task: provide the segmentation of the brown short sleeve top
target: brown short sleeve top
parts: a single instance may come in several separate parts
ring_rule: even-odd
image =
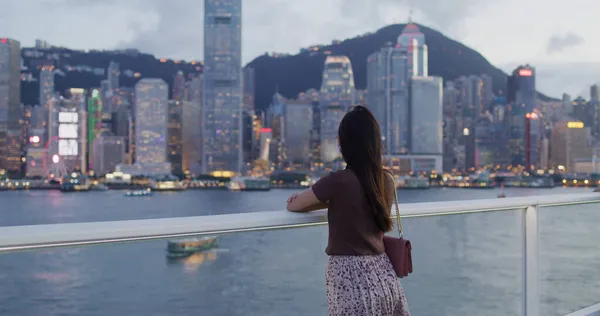
[[[355,174],[349,169],[333,172],[317,181],[311,188],[319,201],[329,203],[328,214],[329,230],[328,245],[325,252],[329,255],[372,255],[384,253],[383,239],[384,232],[379,229],[375,221],[372,210],[368,205],[364,191],[361,184]],[[389,178],[387,192],[392,192],[390,196],[393,200],[392,182]],[[390,200],[388,204],[392,205]]]

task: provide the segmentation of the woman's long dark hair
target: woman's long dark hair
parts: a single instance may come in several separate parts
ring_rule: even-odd
[[[366,194],[367,201],[373,212],[377,225],[382,231],[386,232],[392,230],[392,221],[389,213],[390,207],[387,197],[386,182],[385,175],[382,163],[382,137],[379,125],[371,112],[364,106],[358,105],[350,108],[348,112],[341,121],[338,132],[339,141],[341,153],[347,165],[357,176]]]

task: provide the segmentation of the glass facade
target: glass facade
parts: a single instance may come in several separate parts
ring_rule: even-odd
[[[201,172],[200,164],[202,156],[202,127],[201,123],[202,119],[202,101],[203,77],[201,76],[193,79],[189,84],[188,100],[184,101],[183,106],[183,126],[182,135],[183,139],[182,158],[182,167],[184,171],[189,171],[193,174],[197,174]]]
[[[344,109],[348,108],[354,103],[355,91],[354,77],[351,63],[349,58],[345,56],[328,56],[325,61],[322,77],[321,92],[321,104],[326,107],[339,106]]]
[[[20,63],[21,59],[20,46],[19,42],[11,39],[1,38],[0,41],[0,169],[4,169],[13,174],[21,172],[21,132],[20,121],[22,112],[20,104]]]
[[[136,146],[135,155],[135,162],[139,164],[156,164],[165,163],[167,159],[167,126],[168,104],[168,85],[161,79],[142,79],[135,85],[135,95],[136,99],[135,114],[136,119],[135,128],[135,142]]]
[[[412,154],[427,154],[442,155],[443,151],[443,117],[442,108],[443,104],[442,100],[443,96],[443,80],[439,77],[413,77],[411,81],[410,98],[411,105],[410,108],[410,148]]]
[[[341,158],[341,154],[338,147],[338,139],[337,141],[339,125],[341,121],[346,113],[346,111],[339,107],[332,107],[328,108],[322,108],[320,113],[321,119],[321,127],[320,125],[321,139],[320,147],[321,151],[320,154],[322,162],[327,163],[333,162],[336,158]]]
[[[508,77],[507,87],[508,93],[508,101],[518,105],[525,105],[525,113],[531,113],[537,106],[537,96],[535,78],[535,68],[528,65],[516,67],[511,76]]]
[[[313,126],[313,107],[311,103],[299,103],[287,102],[285,110],[286,112],[285,117],[286,141],[287,147],[286,151],[288,160],[292,163],[307,163],[311,153],[310,143],[311,137],[311,133]]]
[[[183,174],[182,163],[182,123],[183,105],[181,101],[170,100],[168,106],[168,137],[167,146],[168,160],[171,164],[173,174]]]
[[[203,156],[202,163],[204,172],[210,172],[222,170],[240,172],[242,167],[242,85],[241,46],[242,0],[205,0],[204,37],[204,78],[203,129]]]

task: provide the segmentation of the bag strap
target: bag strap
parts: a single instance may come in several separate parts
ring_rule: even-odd
[[[403,232],[401,219],[399,210],[399,206],[397,193],[396,184],[392,173],[386,172],[387,173],[388,173],[392,181],[393,185],[395,203],[395,209],[397,222],[397,226],[400,238],[403,238]]]

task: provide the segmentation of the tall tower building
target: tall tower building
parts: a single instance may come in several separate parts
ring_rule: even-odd
[[[168,160],[172,166],[172,172],[179,175],[183,173],[182,164],[182,126],[183,102],[173,100],[168,101],[168,124],[167,147],[167,152]]]
[[[410,76],[408,50],[398,42],[395,47],[387,46],[369,56],[367,60],[367,78],[368,104],[373,112],[381,127],[384,140],[386,154],[408,154],[409,134],[409,109],[408,92]]]
[[[111,61],[109,64],[108,71],[108,82],[109,88],[112,92],[113,96],[117,94],[119,89],[119,79],[120,73],[119,64],[116,62]]]
[[[408,52],[408,72],[409,76],[428,76],[428,49],[425,43],[425,37],[417,25],[411,22],[407,24],[398,38],[396,48],[405,48]]]
[[[243,101],[244,109],[249,110],[255,110],[255,72],[254,68],[248,67],[244,67],[243,72]]]
[[[136,147],[135,154],[135,160],[136,164],[161,164],[167,162],[167,139],[168,93],[168,85],[161,79],[142,79],[135,86],[136,107],[135,140]]]
[[[528,65],[517,67],[508,78],[507,87],[507,101],[514,104],[523,105],[526,113],[531,113],[537,106],[537,99],[535,79],[535,68]]]
[[[241,171],[243,158],[242,147],[242,70],[241,57],[242,43],[241,39],[242,25],[242,0],[205,0],[204,21],[204,95],[202,123],[203,133],[203,155],[202,164],[204,172],[211,172],[221,170],[232,171],[237,173]]]
[[[182,71],[178,71],[174,78],[173,85],[172,95],[172,99],[176,101],[180,101],[180,102],[184,100],[185,92],[185,77],[183,72]]]
[[[421,77],[417,76],[412,78],[411,82],[410,97],[410,135],[410,149],[412,155],[432,155],[439,156],[437,164],[441,165],[441,160],[443,149],[443,104],[442,100],[443,96],[443,79],[439,77]]]
[[[185,100],[183,104],[182,135],[182,167],[184,171],[188,171],[193,175],[201,174],[202,144],[202,121],[203,81],[203,76],[201,75],[192,80],[189,84],[189,89],[188,100]]]
[[[8,173],[17,174],[21,172],[21,131],[20,122],[21,117],[20,96],[20,66],[21,60],[20,43],[15,40],[4,38],[0,38],[0,141],[0,169],[5,169]]]
[[[350,59],[346,56],[328,56],[325,60],[321,86],[321,104],[329,107],[338,106],[345,110],[354,104],[355,90],[354,77]]]
[[[348,108],[354,103],[355,93],[354,77],[352,67],[350,60],[347,56],[328,56],[325,60],[320,93],[320,102],[321,108],[320,112],[321,126],[320,125],[321,161],[329,163],[336,159],[341,157],[341,153],[339,152],[337,139],[338,133],[338,127]]]

